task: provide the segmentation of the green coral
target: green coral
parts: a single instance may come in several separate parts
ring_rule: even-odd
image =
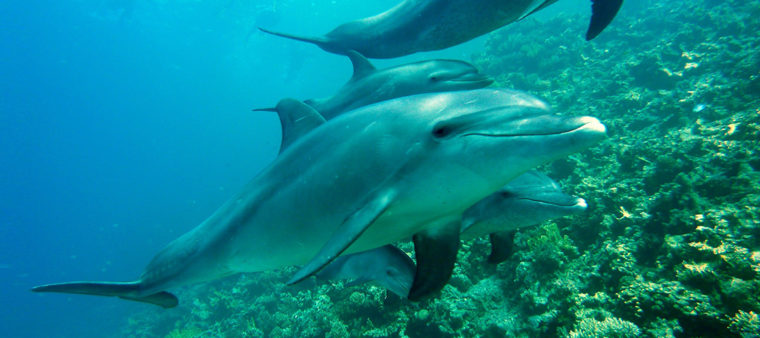
[[[760,337],[760,319],[756,313],[752,311],[744,312],[746,311],[739,310],[735,315],[731,317],[729,328],[732,332],[740,335],[745,338],[752,337]]]
[[[610,317],[601,321],[590,318],[585,318],[575,325],[575,329],[569,333],[568,337],[575,338],[610,337],[613,338],[626,338],[639,337],[641,332],[639,328],[635,324],[618,318]]]

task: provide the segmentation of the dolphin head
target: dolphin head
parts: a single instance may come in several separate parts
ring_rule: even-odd
[[[406,297],[409,293],[414,278],[415,270],[415,265],[407,255],[400,252],[405,256],[392,257],[382,268],[383,277],[378,277],[379,284],[400,297]]]
[[[474,237],[490,233],[506,231],[528,226],[535,225],[547,220],[584,211],[587,205],[584,199],[563,193],[558,184],[545,175],[533,170],[521,175],[497,191],[466,210],[462,217],[462,233],[470,237]]]
[[[493,79],[486,75],[479,73],[478,69],[466,62],[457,60],[432,60],[423,62],[425,80],[430,88],[437,92],[483,88],[493,83]]]
[[[545,103],[529,94],[517,91],[500,89],[481,89],[464,92],[454,92],[431,96],[422,106],[432,106],[428,110],[437,116],[426,121],[424,129],[426,141],[426,156],[435,160],[426,161],[418,179],[429,181],[423,189],[433,189],[436,193],[466,196],[470,191],[473,198],[479,196],[473,203],[492,193],[522,173],[536,166],[586,148],[602,140],[605,136],[605,128],[595,117],[575,117],[553,114]]]

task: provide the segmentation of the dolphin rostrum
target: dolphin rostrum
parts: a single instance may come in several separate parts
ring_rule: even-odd
[[[489,77],[482,74],[472,65],[464,61],[439,59],[416,62],[379,70],[374,67],[366,58],[354,51],[348,51],[347,55],[353,64],[353,76],[340,90],[331,97],[306,100],[305,102],[316,109],[325,119],[330,119],[344,112],[366,105],[395,98],[417,94],[482,88],[489,85],[494,81]],[[272,110],[270,109],[256,109],[260,110]]]
[[[153,258],[139,279],[131,282],[74,282],[37,286],[32,291],[75,293],[112,296],[170,307],[176,305],[178,299],[165,290],[175,287],[207,281],[237,273],[260,271],[305,264],[290,280],[289,284],[298,282],[315,273],[341,255],[369,250],[407,238],[446,238],[452,229],[448,224],[460,218],[465,209],[498,189],[526,170],[549,161],[586,148],[605,138],[605,127],[593,117],[568,117],[552,114],[545,103],[526,93],[502,89],[481,89],[477,90],[416,95],[382,102],[355,110],[328,121],[294,141],[275,161],[200,225],[173,241]],[[458,240],[459,226],[453,229]],[[382,119],[376,118],[381,112],[386,116]]]
[[[276,32],[260,27],[264,32],[288,38],[312,43],[329,52],[341,54],[354,50],[369,58],[394,58],[419,52],[444,49],[470,40],[521,19],[556,2],[558,0],[405,0],[390,9],[377,15],[342,24],[322,37],[306,37]],[[587,40],[593,39],[611,22],[622,4],[622,0],[592,0],[592,17],[586,36]]]
[[[506,260],[511,252],[512,242],[516,229],[539,224],[547,220],[571,214],[580,213],[586,209],[586,202],[581,198],[564,194],[558,184],[545,175],[535,170],[531,170],[519,176],[503,187],[466,210],[463,215],[461,226],[462,235],[466,238],[477,237],[490,233],[492,248],[489,263],[497,263]],[[317,277],[324,279],[353,279],[352,285],[370,281],[374,281],[397,295],[404,296],[409,293],[415,273],[414,262],[402,251],[391,244],[377,249],[342,256],[318,273]]]

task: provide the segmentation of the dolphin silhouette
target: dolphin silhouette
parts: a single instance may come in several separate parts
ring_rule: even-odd
[[[393,8],[377,15],[343,24],[321,37],[307,37],[277,32],[260,27],[263,32],[283,37],[315,44],[326,51],[339,54],[345,54],[352,49],[369,58],[394,58],[419,52],[444,49],[467,41],[524,18],[556,2],[558,0],[404,0]],[[586,36],[587,41],[593,39],[611,22],[621,6],[623,0],[592,0],[592,17]]]
[[[288,283],[296,283],[315,273],[341,255],[370,250],[411,236],[434,240],[455,233],[457,242],[460,228],[446,226],[459,218],[465,209],[532,167],[585,148],[605,138],[605,127],[594,117],[566,117],[553,114],[545,103],[526,93],[502,89],[480,89],[476,90],[417,95],[386,101],[358,109],[328,121],[298,138],[268,167],[197,227],[176,239],[154,257],[138,280],[130,282],[74,282],[37,286],[32,291],[74,293],[117,297],[169,307],[177,305],[177,298],[165,290],[175,287],[207,281],[237,273],[260,271],[304,264]],[[382,112],[387,118],[375,118]]]
[[[493,264],[506,260],[511,253],[512,242],[516,229],[539,224],[547,220],[571,214],[580,213],[586,209],[586,202],[581,198],[564,194],[558,184],[547,176],[535,170],[531,170],[519,176],[503,187],[466,210],[462,216],[461,229],[463,238],[478,237],[489,233],[492,249],[488,262]],[[377,249],[341,256],[317,274],[320,279],[352,279],[351,285],[367,282],[375,282],[397,295],[406,296],[411,290],[412,282],[415,278],[414,261],[405,253],[391,244]]]

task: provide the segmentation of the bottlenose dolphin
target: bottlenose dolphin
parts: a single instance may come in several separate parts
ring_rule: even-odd
[[[419,52],[444,49],[470,40],[521,19],[556,2],[558,0],[405,0],[387,11],[374,16],[342,24],[322,37],[306,37],[276,32],[260,27],[264,32],[287,38],[313,43],[326,51],[339,54],[345,54],[352,49],[369,58],[394,58]],[[622,0],[592,0],[592,19],[586,35],[587,40],[593,39],[611,22],[622,4]]]
[[[341,255],[369,250],[410,237],[433,241],[455,236],[457,243],[460,227],[447,226],[454,220],[458,220],[465,209],[493,192],[523,172],[540,164],[585,148],[605,138],[605,127],[594,117],[568,117],[552,114],[545,103],[526,93],[502,89],[481,89],[477,90],[417,95],[386,101],[358,109],[328,121],[300,137],[237,194],[197,227],[173,241],[153,258],[140,278],[131,282],[74,282],[37,286],[32,291],[75,293],[112,296],[170,307],[177,304],[177,299],[166,289],[211,280],[237,273],[277,269],[285,266],[305,264],[287,283],[296,283],[315,273]]]
[[[558,184],[544,174],[531,170],[519,176],[503,187],[466,210],[462,215],[461,228],[463,238],[472,238],[490,234],[492,249],[488,262],[496,264],[507,259],[511,251],[513,237],[516,229],[539,224],[547,220],[584,211],[587,203],[581,198],[564,194]],[[321,279],[352,279],[354,284],[373,280],[396,294],[405,296],[409,293],[415,274],[414,262],[404,252],[395,247],[389,245],[378,249],[342,256],[317,274]]]
[[[401,297],[407,297],[410,291],[415,272],[415,264],[407,254],[392,245],[387,245],[375,249],[347,255],[340,256],[327,266],[316,274],[316,278],[327,280],[346,279],[351,280],[348,286],[368,282],[374,282]]]
[[[370,104],[395,98],[417,94],[482,88],[489,85],[494,81],[489,77],[479,73],[475,67],[465,61],[440,59],[416,62],[379,70],[374,67],[365,57],[354,51],[348,51],[347,55],[353,64],[353,75],[349,81],[331,97],[303,101],[313,107],[326,119],[330,119],[344,112]],[[254,110],[274,110],[268,108]]]
[[[546,175],[535,170],[531,170],[519,176],[500,189],[469,208],[462,214],[461,230],[464,238],[469,238],[489,234],[491,243],[491,253],[488,259],[489,263],[498,263],[506,260],[511,253],[512,241],[516,229],[541,223],[547,220],[571,214],[579,213],[586,210],[587,205],[584,199],[563,193],[559,185]]]

